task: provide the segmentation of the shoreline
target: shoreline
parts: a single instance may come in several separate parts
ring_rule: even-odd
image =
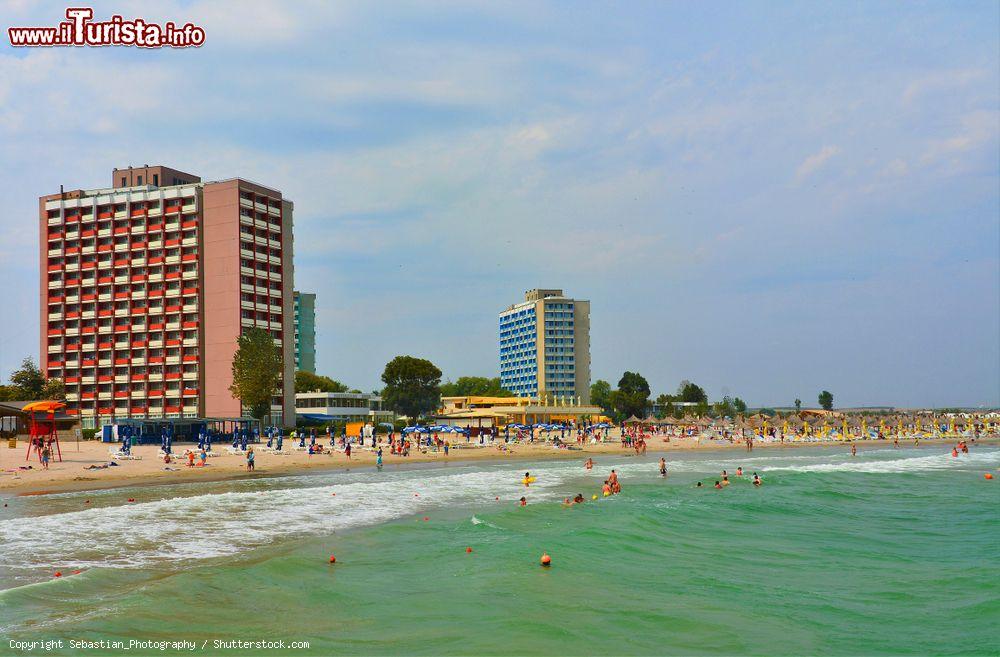
[[[5,471],[0,478],[0,497],[22,497],[71,492],[183,484],[201,481],[214,483],[227,481],[279,477],[303,474],[344,471],[355,467],[375,467],[375,453],[365,450],[354,451],[350,460],[342,453],[312,455],[295,453],[279,456],[257,451],[257,469],[254,473],[246,472],[244,456],[219,452],[209,460],[207,468],[191,467],[175,461],[169,471],[158,454],[159,446],[145,445],[132,448],[143,460],[120,461],[118,467],[91,471],[83,469],[90,465],[108,462],[106,443],[81,443],[86,449],[65,451],[66,461],[53,463],[48,471],[37,469],[37,462],[30,462],[36,469],[20,472],[15,476]],[[634,449],[623,447],[617,442],[581,445],[575,449],[556,449],[547,444],[514,444],[510,452],[501,452],[494,446],[453,448],[447,458],[442,451],[411,452],[410,457],[383,456],[385,466],[428,466],[446,463],[464,464],[487,460],[499,462],[583,459],[587,457],[635,455]],[[658,454],[705,450],[746,452],[744,444],[672,436],[669,445],[659,435],[649,441],[647,452]],[[827,440],[814,442],[794,441],[755,444],[755,449],[792,449],[803,447],[846,448],[846,441]],[[23,451],[4,449],[0,454],[0,464],[4,469],[25,464],[23,460],[12,463],[8,456],[16,454],[23,458]],[[958,437],[922,438],[920,444],[949,445],[958,441]],[[872,447],[890,446],[891,441],[857,441],[859,451]],[[987,436],[974,444],[1000,444],[1000,436]],[[901,446],[912,446],[912,440],[901,441]]]

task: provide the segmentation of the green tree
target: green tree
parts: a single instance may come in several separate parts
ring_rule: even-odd
[[[318,375],[310,372],[300,370],[295,373],[295,392],[300,393],[316,391],[325,392],[348,392],[348,386],[327,376]]]
[[[18,400],[17,396],[18,390],[15,386],[7,385],[0,385],[0,401],[16,401]]]
[[[736,405],[734,400],[728,396],[724,396],[721,402],[717,402],[714,404],[712,409],[716,417],[733,417],[737,411]]]
[[[611,401],[616,419],[620,421],[631,416],[644,417],[647,411],[650,390],[647,380],[638,373],[626,371],[621,378],[618,385],[618,389],[611,393]]]
[[[650,395],[650,388],[648,383],[644,377],[637,373],[625,371],[618,384],[618,390],[628,394],[642,394],[645,399]]]
[[[461,376],[454,383],[448,382],[441,384],[441,395],[446,397],[455,396],[478,396],[513,397],[513,393],[502,388],[499,377]]]
[[[707,405],[708,398],[706,393],[703,388],[689,381],[685,380],[681,382],[678,392],[679,401],[693,403],[705,402]]]
[[[819,405],[825,410],[832,410],[833,406],[833,395],[828,391],[824,390],[819,394],[818,399]]]
[[[45,376],[37,366],[31,357],[27,357],[22,362],[21,368],[17,370],[10,375],[10,384],[17,389],[17,400],[37,400],[41,398],[43,389],[46,381]]]
[[[601,407],[606,415],[612,415],[613,409],[611,398],[612,390],[609,382],[602,380],[596,380],[590,387],[590,400],[592,405]]]
[[[734,409],[737,413],[746,413],[747,409],[747,405],[741,398],[737,397],[731,401],[732,402]]]
[[[65,386],[63,381],[58,378],[53,378],[47,380],[42,389],[40,399],[59,401],[64,402],[66,398]]]
[[[282,356],[280,348],[276,345],[270,333],[262,329],[254,327],[247,330],[237,341],[237,350],[233,357],[232,368],[233,382],[229,390],[250,412],[253,417],[262,419],[269,414],[272,397],[278,389],[278,385],[282,370]]]
[[[441,371],[430,361],[410,356],[398,356],[386,365],[381,378],[385,385],[382,393],[383,401],[387,407],[414,420],[436,408],[440,401],[440,385]]]
[[[794,405],[797,412],[801,411],[801,403],[802,403],[800,399],[796,398],[794,401]]]

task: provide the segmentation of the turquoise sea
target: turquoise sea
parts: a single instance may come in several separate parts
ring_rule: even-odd
[[[943,446],[897,449],[867,446],[854,458],[842,447],[669,453],[669,477],[658,476],[658,454],[598,458],[593,472],[584,471],[581,459],[530,464],[510,461],[357,470],[275,478],[6,498],[0,517],[0,654],[30,654],[9,643],[62,639],[64,647],[40,654],[126,654],[120,651],[69,646],[72,641],[194,641],[198,654],[390,655],[995,655],[1000,653],[1000,448],[980,445],[957,459]],[[732,474],[739,465],[765,479],[761,489],[738,477],[722,492],[711,488],[723,468]],[[624,491],[615,497],[591,499],[612,467],[619,472]],[[215,647],[214,641],[282,642],[284,647]],[[152,644],[131,649],[127,654],[177,654]],[[566,508],[561,501],[579,492],[587,503]],[[519,484],[525,469],[538,479],[528,490]],[[543,550],[553,557],[551,569],[538,566]]]

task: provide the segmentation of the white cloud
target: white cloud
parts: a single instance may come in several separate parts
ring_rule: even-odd
[[[795,174],[796,181],[800,182],[825,166],[829,160],[840,153],[841,149],[837,146],[826,145],[817,152],[806,157],[797,168]]]

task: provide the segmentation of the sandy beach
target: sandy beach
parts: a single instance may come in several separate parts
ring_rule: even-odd
[[[185,483],[197,480],[216,481],[237,478],[254,478],[288,475],[314,469],[337,469],[375,466],[375,453],[366,449],[355,449],[350,459],[340,452],[310,455],[305,451],[289,450],[286,443],[286,454],[278,455],[257,449],[255,472],[247,472],[245,456],[227,453],[226,445],[216,445],[206,467],[189,467],[185,458],[165,465],[158,445],[140,445],[133,448],[133,453],[141,459],[113,461],[118,465],[99,469],[87,469],[110,463],[109,444],[95,441],[63,442],[62,461],[52,461],[48,470],[43,470],[37,460],[25,461],[26,444],[19,440],[17,449],[0,448],[0,495],[29,495],[56,492],[171,483]],[[577,446],[572,449],[558,449],[546,443],[512,443],[507,451],[500,451],[496,446],[462,445],[452,448],[448,456],[441,451],[413,451],[406,457],[390,455],[386,449],[383,455],[384,466],[437,462],[457,462],[487,459],[507,459],[529,461],[553,459],[584,459],[589,456],[635,454],[615,441]],[[668,444],[661,435],[648,441],[648,452],[706,449],[728,449],[746,451],[742,444],[710,439],[672,436]],[[754,450],[825,446],[830,449],[848,449],[842,441],[831,440],[823,442],[793,442],[757,443]],[[920,438],[920,444],[952,444],[958,437]],[[891,445],[891,441],[858,442],[860,448]],[[175,454],[180,455],[196,446],[180,443],[174,446]],[[980,443],[998,442],[996,436],[980,439]],[[18,469],[30,465],[30,470]]]

